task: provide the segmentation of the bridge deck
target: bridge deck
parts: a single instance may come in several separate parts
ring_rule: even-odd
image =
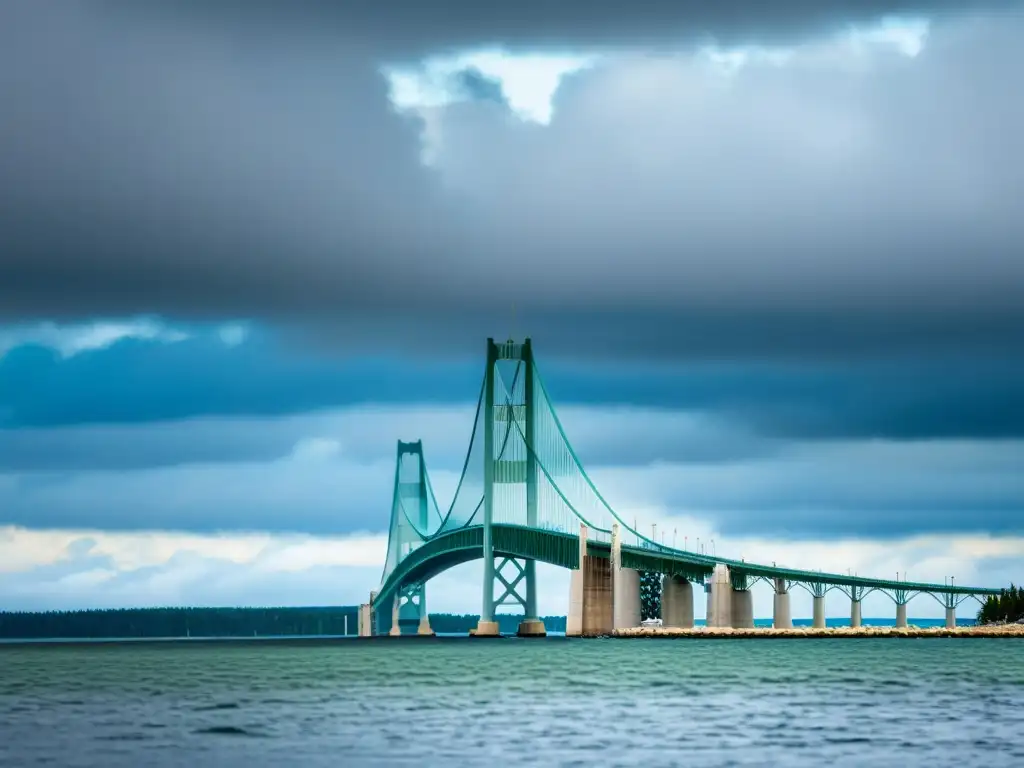
[[[933,583],[890,580],[772,566],[705,555],[664,547],[622,546],[623,567],[682,576],[702,583],[717,564],[725,564],[734,573],[753,578],[783,579],[787,582],[851,587],[896,592],[965,595],[999,595],[999,589]],[[483,557],[483,525],[472,525],[438,535],[409,553],[381,586],[379,599],[386,600],[401,583],[427,579],[455,565]],[[492,529],[493,546],[496,556],[528,558],[572,569],[579,567],[579,536],[559,531],[506,524],[493,524]],[[610,557],[610,543],[587,540],[587,555],[603,558]]]

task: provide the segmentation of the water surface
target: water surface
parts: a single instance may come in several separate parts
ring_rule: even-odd
[[[166,643],[0,647],[0,766],[240,766],[244,765],[365,766],[628,765],[667,766],[807,765],[858,766],[897,762],[903,765],[1024,765],[1024,642],[1015,639],[555,640],[496,640]]]

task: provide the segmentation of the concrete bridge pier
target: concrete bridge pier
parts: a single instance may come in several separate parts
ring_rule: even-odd
[[[570,607],[567,617],[566,636],[596,636],[610,634],[613,628],[613,591],[611,561],[607,559],[592,557],[587,554],[587,529],[585,524],[581,524],[579,538],[579,568],[571,572],[570,582]]]
[[[709,627],[732,627],[733,593],[729,568],[723,564],[715,564],[711,577],[711,588],[708,594],[708,608],[706,624]]]
[[[580,636],[582,632],[583,598],[583,592],[582,561],[581,568],[570,571],[569,606],[566,622],[566,637]]]
[[[377,591],[371,590],[368,603],[360,605],[357,615],[358,623],[358,635],[361,637],[369,637],[375,635],[374,616],[374,604],[376,603]]]
[[[612,525],[611,563],[612,575],[613,623],[613,629],[627,629],[641,626],[640,583],[640,576],[637,570],[621,567],[621,541],[618,523]]]
[[[581,631],[582,636],[597,636],[610,634],[614,628],[613,583],[610,560],[588,556],[585,560],[582,576],[582,587],[583,593]]]
[[[424,583],[421,588],[419,596],[419,624],[417,630],[417,634],[421,636],[435,636],[430,624],[426,604],[426,592]]]
[[[692,584],[686,578],[665,575],[662,582],[661,613],[663,627],[682,628],[692,628],[694,624],[694,601]]]
[[[546,628],[542,620],[537,618],[525,619],[520,622],[517,632],[518,637],[546,637]]]
[[[732,628],[749,629],[754,627],[752,592],[748,589],[741,590],[733,589],[731,602],[732,622]]]
[[[773,611],[773,627],[777,629],[784,628],[792,628],[792,622],[790,600],[787,582],[781,578],[775,578],[774,583],[775,589]]]
[[[945,628],[952,629],[956,627],[956,620],[955,607],[951,607],[947,606],[945,610]]]
[[[862,614],[861,609],[862,607],[860,599],[851,599],[851,627],[858,628],[862,626]]]
[[[580,527],[579,540],[578,568],[570,572],[570,588],[569,609],[567,615],[566,636],[578,636],[582,635],[584,599],[584,583],[583,572],[587,557],[587,526],[581,522]]]
[[[370,602],[364,604],[360,604],[357,615],[357,633],[359,637],[368,637],[372,635],[372,629],[371,606]]]
[[[896,610],[896,628],[905,628],[908,626],[907,617],[907,604],[903,602],[901,603],[897,603]]]
[[[812,626],[815,628],[825,628],[826,624],[825,615],[825,599],[824,595],[813,595],[813,617]]]
[[[545,625],[538,615],[537,598],[536,562],[531,559],[526,559],[523,566],[526,582],[526,589],[525,614],[517,629],[517,637],[546,637]],[[536,506],[534,500],[533,509]],[[531,516],[535,518],[535,513]]]
[[[401,595],[401,588],[395,590],[395,593],[392,604],[392,621],[389,633],[390,636],[401,636],[400,617]]]

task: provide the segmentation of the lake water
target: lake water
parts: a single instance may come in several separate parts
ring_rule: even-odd
[[[29,646],[0,646],[0,765],[5,766],[358,766],[610,766],[863,765],[942,766],[1024,765],[1024,642],[1015,639],[549,640],[452,640],[165,643]]]

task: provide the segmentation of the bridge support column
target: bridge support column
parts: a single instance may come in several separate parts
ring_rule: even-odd
[[[864,588],[859,585],[851,585],[849,595],[851,599],[851,628],[858,628],[862,626],[862,599],[864,595]]]
[[[391,627],[389,633],[390,636],[401,636],[400,618],[401,596],[401,588],[395,590],[392,607],[392,614]]]
[[[781,578],[776,578],[774,581],[775,590],[773,608],[773,627],[777,629],[788,629],[793,627],[791,614],[790,597],[786,580]]]
[[[484,566],[482,604],[480,619],[474,635],[478,637],[498,636],[500,632],[498,623],[494,619],[494,592],[495,570],[492,534],[494,487],[494,414],[495,366],[498,360],[497,347],[490,337],[487,342],[487,359],[484,384],[484,432],[483,439],[484,449],[483,539],[482,551]]]
[[[708,610],[706,625],[710,627],[732,627],[732,586],[729,568],[723,564],[716,564],[711,577],[711,589],[709,593]]]
[[[524,575],[526,583],[526,597],[524,609],[524,619],[520,622],[517,632],[518,637],[546,637],[546,629],[543,622],[537,615],[536,581],[535,568],[536,564],[534,560],[524,560]]]
[[[692,584],[685,578],[667,575],[663,577],[661,601],[661,615],[663,627],[680,628],[692,628],[694,624],[694,601]]]
[[[430,624],[426,604],[426,598],[425,583],[420,587],[419,600],[419,624],[417,630],[417,634],[421,636],[435,636]]]
[[[621,564],[621,542],[619,525],[615,523],[612,527],[611,562],[613,585],[612,589],[613,607],[613,629],[625,629],[639,627],[641,623],[640,588],[640,579],[639,572],[633,569],[623,568]]]
[[[956,620],[955,607],[951,607],[947,606],[945,610],[945,628],[951,629],[956,627]]]
[[[578,569],[571,572],[570,585],[570,605],[567,617],[566,636],[598,636],[610,634],[614,628],[613,572],[610,559],[588,556],[587,551],[587,529],[585,524],[580,524]]]
[[[546,627],[541,619],[525,619],[520,622],[517,632],[518,637],[546,637]]]
[[[581,522],[580,527],[579,540],[578,568],[572,571],[570,575],[570,586],[569,609],[567,614],[566,637],[578,636],[582,635],[584,606],[584,583],[583,572],[587,558],[587,526]]]
[[[813,615],[812,626],[815,628],[826,628],[825,607],[825,598],[824,594],[813,594]]]
[[[581,632],[582,636],[597,636],[610,634],[614,628],[614,605],[611,560],[588,556],[585,560],[582,572],[583,607]]]
[[[896,608],[896,628],[907,628],[908,624],[907,617],[907,605],[904,601],[903,603],[897,603]]]
[[[613,596],[612,573],[609,560],[587,556],[582,574],[583,590],[583,608],[581,634],[585,636],[597,636],[610,634],[613,629]]]
[[[750,589],[737,589],[733,588],[731,598],[732,628],[747,629],[754,627],[752,595]]]
[[[357,615],[358,621],[358,627],[357,632],[359,637],[368,637],[372,635],[372,624],[371,603],[360,604]]]
[[[520,624],[517,633],[521,637],[544,637],[546,633],[545,627],[538,614],[537,599],[536,564],[534,560],[525,560],[526,597],[523,620]],[[535,444],[535,433],[534,372],[531,339],[526,339],[522,346],[520,355],[524,366],[524,385],[525,439],[526,445],[532,448]],[[537,469],[535,455],[528,454],[526,460],[526,517],[528,526],[533,527],[537,526]]]

